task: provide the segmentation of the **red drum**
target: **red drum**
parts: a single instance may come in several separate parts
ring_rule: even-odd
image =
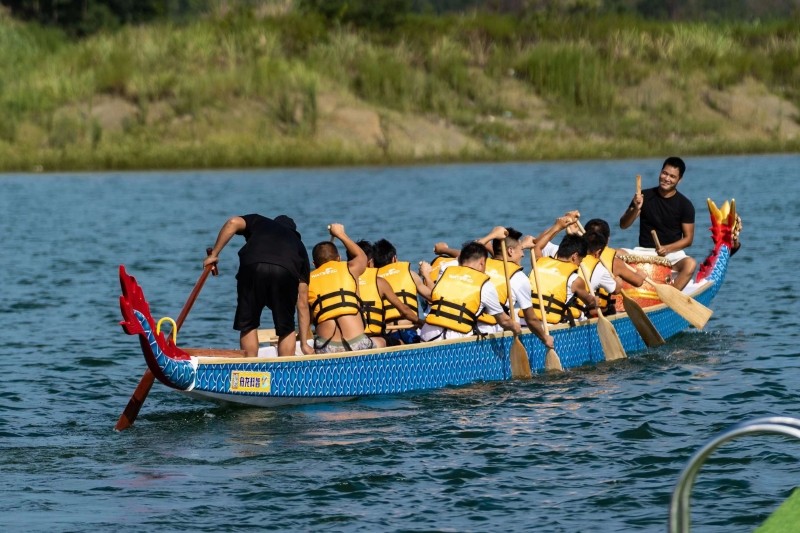
[[[665,257],[657,256],[642,256],[630,254],[619,255],[626,263],[647,273],[649,278],[658,283],[666,283],[670,281],[672,274],[671,266]],[[622,287],[628,296],[634,299],[643,307],[655,305],[662,303],[654,289],[647,283],[637,288],[624,281],[623,280]],[[616,308],[618,312],[624,312],[622,297],[616,298]]]

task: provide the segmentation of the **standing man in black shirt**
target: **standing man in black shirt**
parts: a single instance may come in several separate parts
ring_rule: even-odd
[[[204,261],[204,266],[218,263],[218,255],[234,235],[242,235],[247,241],[239,251],[239,269],[237,275],[237,307],[233,327],[240,332],[240,346],[248,357],[257,356],[259,346],[257,333],[263,308],[268,307],[272,312],[273,320],[278,338],[278,356],[294,355],[296,350],[296,339],[294,313],[296,307],[298,317],[301,349],[304,354],[313,354],[313,348],[308,345],[308,333],[310,329],[310,318],[308,306],[308,286],[310,270],[309,258],[294,221],[286,215],[280,215],[272,219],[256,214],[231,217],[221,228],[211,253]]]
[[[663,163],[657,187],[643,190],[635,195],[629,206],[620,219],[620,228],[625,229],[630,227],[637,217],[640,217],[639,239],[639,247],[643,248],[654,249],[659,256],[666,257],[677,274],[673,282],[674,287],[682,290],[690,281],[696,267],[696,260],[686,254],[683,250],[692,245],[695,222],[695,210],[691,201],[677,190],[677,186],[684,174],[686,166],[682,159],[675,157],[669,157]],[[657,247],[652,236],[653,229],[656,233],[661,247]]]

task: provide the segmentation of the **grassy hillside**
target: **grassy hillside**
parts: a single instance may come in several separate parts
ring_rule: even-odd
[[[289,12],[275,15],[232,14],[182,26],[160,25],[132,27],[78,41],[14,21],[0,13],[0,170],[171,168],[386,163],[464,160],[542,159],[798,151],[800,144],[800,24],[796,20],[770,24],[649,23],[622,18],[533,18],[526,21],[500,15],[463,15],[411,18],[389,33],[330,27],[314,16]]]

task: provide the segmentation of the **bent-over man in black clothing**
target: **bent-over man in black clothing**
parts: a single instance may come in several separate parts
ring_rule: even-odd
[[[240,345],[246,356],[257,356],[259,347],[257,333],[263,308],[268,307],[272,312],[278,343],[278,356],[295,355],[296,339],[294,315],[295,307],[298,315],[301,348],[304,354],[313,354],[313,348],[307,343],[310,324],[308,304],[308,286],[310,270],[309,258],[294,221],[286,215],[280,215],[274,219],[255,214],[231,217],[221,228],[211,253],[204,261],[204,266],[219,262],[218,255],[234,235],[242,235],[247,241],[239,251],[239,269],[237,275],[237,307],[233,327],[240,332]]]
[[[636,218],[640,217],[639,247],[654,249],[659,256],[666,257],[677,275],[672,284],[679,289],[683,289],[690,281],[696,267],[696,260],[686,254],[683,249],[690,247],[693,241],[695,222],[695,210],[691,201],[676,189],[684,174],[686,167],[684,161],[677,157],[669,157],[664,161],[659,177],[659,185],[653,188],[642,190],[640,194],[635,194],[629,206],[620,219],[620,228],[625,229],[632,225]],[[655,230],[661,246],[657,248],[651,232]]]

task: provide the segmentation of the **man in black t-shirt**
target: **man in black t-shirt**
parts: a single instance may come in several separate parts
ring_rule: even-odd
[[[696,260],[686,254],[684,249],[692,245],[694,233],[695,211],[691,201],[676,189],[685,171],[685,164],[679,157],[669,157],[664,162],[659,178],[659,186],[636,193],[629,206],[620,219],[620,227],[624,229],[629,228],[636,219],[640,217],[639,248],[654,249],[658,255],[667,258],[677,275],[673,281],[673,286],[682,290],[690,281],[696,267]],[[652,231],[656,232],[660,246],[657,247],[652,235]]]
[[[298,315],[301,348],[304,354],[313,354],[313,348],[308,345],[308,333],[310,329],[310,318],[308,306],[308,287],[310,268],[308,255],[294,222],[289,216],[281,215],[273,219],[256,214],[231,217],[221,228],[211,253],[204,261],[204,266],[218,263],[218,255],[234,235],[242,235],[247,241],[239,251],[239,269],[237,275],[237,307],[233,327],[240,332],[240,345],[246,356],[257,356],[259,346],[257,333],[263,308],[268,307],[272,312],[278,343],[278,356],[294,355],[296,350],[296,339],[294,315],[295,307]]]

